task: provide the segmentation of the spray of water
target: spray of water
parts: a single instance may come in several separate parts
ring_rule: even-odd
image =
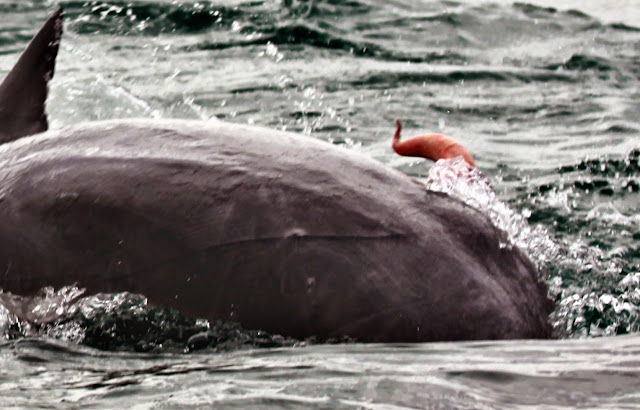
[[[551,238],[544,228],[540,226],[530,226],[527,221],[527,210],[519,213],[500,200],[497,196],[490,183],[483,173],[476,168],[471,166],[461,157],[438,160],[431,169],[425,182],[427,189],[444,193],[461,200],[489,216],[495,226],[504,231],[507,235],[509,242],[501,245],[508,247],[516,246],[523,250],[540,269],[544,268],[547,262],[556,258],[559,251],[558,245]]]

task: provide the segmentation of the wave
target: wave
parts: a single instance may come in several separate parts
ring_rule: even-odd
[[[575,337],[618,335],[640,331],[640,293],[637,289],[640,266],[640,219],[637,215],[636,206],[640,189],[640,149],[634,149],[622,157],[603,156],[585,159],[573,164],[561,166],[547,175],[539,176],[513,200],[513,207],[529,209],[528,224],[541,224],[553,228],[554,241],[558,244],[557,254],[547,266],[551,274],[548,283],[556,301],[556,309],[552,316],[552,321],[562,337]]]
[[[278,45],[306,45],[314,47],[347,51],[352,54],[359,56],[367,56],[374,57],[382,53],[382,50],[376,45],[369,43],[360,43],[356,42],[330,34],[329,32],[302,24],[296,24],[276,28],[271,32],[264,32],[251,39],[247,40],[212,42],[204,42],[197,45],[187,47],[187,49],[212,50],[271,44]]]
[[[635,149],[623,158],[605,158],[585,159],[576,164],[563,166],[558,169],[559,174],[565,174],[577,171],[582,171],[592,175],[603,176],[617,176],[621,175],[628,176],[635,176],[640,174],[640,149]]]
[[[528,16],[536,18],[550,16],[561,15],[579,18],[581,19],[590,20],[593,18],[585,13],[579,10],[571,9],[564,11],[560,11],[554,7],[545,7],[523,2],[517,2],[513,4],[514,9],[521,11]]]
[[[72,286],[59,289],[44,288],[36,296],[26,297],[0,292],[0,332],[5,339],[12,340],[28,337],[43,337],[68,341],[107,351],[167,352],[187,353],[204,349],[219,351],[236,350],[246,348],[265,348],[295,346],[303,342],[258,330],[249,330],[234,322],[217,321],[213,322],[185,317],[174,309],[158,307],[147,303],[145,296],[130,293],[85,295],[84,290]]]
[[[564,70],[585,71],[589,70],[605,72],[615,70],[613,63],[609,60],[602,57],[580,54],[572,55],[566,62],[550,64],[542,68],[553,70],[562,69]]]
[[[98,33],[104,34],[155,35],[166,33],[181,34],[236,27],[240,24],[244,33],[253,32],[260,32],[263,28],[273,26],[282,20],[313,19],[349,15],[366,14],[371,10],[371,6],[354,1],[334,1],[312,2],[287,0],[280,2],[269,3],[260,1],[249,1],[227,6],[215,2],[203,1],[156,2],[140,1],[68,1],[60,3],[65,9],[74,30],[81,34]]]
[[[478,81],[503,82],[510,81],[533,82],[549,82],[554,81],[571,83],[577,81],[577,78],[569,73],[565,73],[546,70],[506,67],[479,66],[475,67],[443,66],[437,66],[427,67],[422,70],[380,72],[368,74],[350,83],[354,86],[366,86],[370,88],[386,88],[403,84],[441,83],[450,84]]]
[[[65,10],[65,14],[70,23],[71,28],[79,34],[156,35],[166,33],[172,33],[179,34],[199,32],[210,29],[225,29],[230,27],[236,19],[241,19],[253,11],[250,3],[247,7],[228,7],[205,2],[201,3],[190,3],[186,2],[178,3],[112,1],[70,1],[60,3]]]
[[[640,27],[631,26],[626,24],[620,23],[613,23],[608,25],[611,29],[616,30],[631,32],[640,32]]]
[[[86,295],[84,289],[73,286],[66,286],[57,290],[45,286],[37,295],[27,297],[0,291],[0,335],[6,340],[18,340],[26,338],[40,338],[61,340],[107,351],[126,351],[164,353],[189,353],[202,350],[215,351],[233,351],[243,349],[290,347],[317,344],[354,343],[354,339],[346,337],[334,339],[307,338],[303,341],[255,329],[245,329],[239,323],[231,321],[196,319],[184,316],[179,311],[150,304],[144,295],[128,293]]]

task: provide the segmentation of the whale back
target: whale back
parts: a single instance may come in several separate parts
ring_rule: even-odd
[[[48,92],[48,84],[54,74],[55,63],[62,31],[62,10],[58,9],[47,21],[32,40],[15,65],[0,85],[0,143],[4,143],[24,136],[46,131],[48,127],[45,105]]]
[[[551,307],[534,267],[517,249],[504,246],[507,238],[480,212],[443,194],[431,192],[403,174],[365,156],[305,136],[222,122],[163,121],[103,121],[52,131],[0,146],[0,252],[1,288],[21,294],[34,292],[43,286],[63,286],[75,283],[91,292],[139,292],[152,302],[177,308],[185,314],[214,319],[239,320],[243,325],[296,337],[355,337],[362,341],[410,341],[549,337],[550,329],[546,319]]]

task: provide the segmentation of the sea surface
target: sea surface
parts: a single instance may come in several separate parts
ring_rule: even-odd
[[[423,0],[81,1],[0,0],[0,77],[4,77],[44,19],[60,4],[66,11],[65,29],[48,105],[51,129],[84,121],[130,117],[218,119],[293,131],[362,152],[425,182],[429,187],[455,195],[485,211],[538,266],[557,308],[549,319],[559,340],[459,343],[364,345],[346,339],[318,346],[313,340],[294,340],[229,323],[212,323],[148,304],[143,294],[84,295],[81,288],[45,289],[34,299],[0,293],[0,407],[223,408],[640,408],[640,59],[640,2],[634,0],[430,1]],[[456,178],[464,164],[456,161],[434,162],[396,156],[389,148],[397,117],[404,121],[404,137],[436,131],[456,137],[474,154],[479,170]],[[27,312],[30,320],[19,319],[16,312]]]

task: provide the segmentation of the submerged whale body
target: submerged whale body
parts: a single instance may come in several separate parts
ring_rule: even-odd
[[[46,118],[35,105],[44,104],[46,81],[51,76],[61,28],[61,12],[56,12],[34,39],[30,47],[16,65],[22,73],[45,76],[44,87],[20,96],[29,100],[22,109],[7,101],[2,89],[17,89],[24,76],[9,75],[0,89],[0,110],[27,110],[22,120],[5,127],[6,115],[0,125],[5,144],[0,145],[0,271],[0,288],[14,293],[31,294],[46,286],[77,285],[92,293],[129,291],[146,295],[152,303],[178,308],[184,315],[239,321],[243,326],[299,338],[311,336],[326,338],[349,336],[364,342],[457,340],[549,337],[551,332],[547,319],[552,306],[531,262],[518,249],[502,246],[508,239],[482,213],[442,193],[431,192],[407,176],[365,156],[308,137],[263,128],[219,122],[167,120],[137,120],[92,122],[22,137],[46,129]]]

